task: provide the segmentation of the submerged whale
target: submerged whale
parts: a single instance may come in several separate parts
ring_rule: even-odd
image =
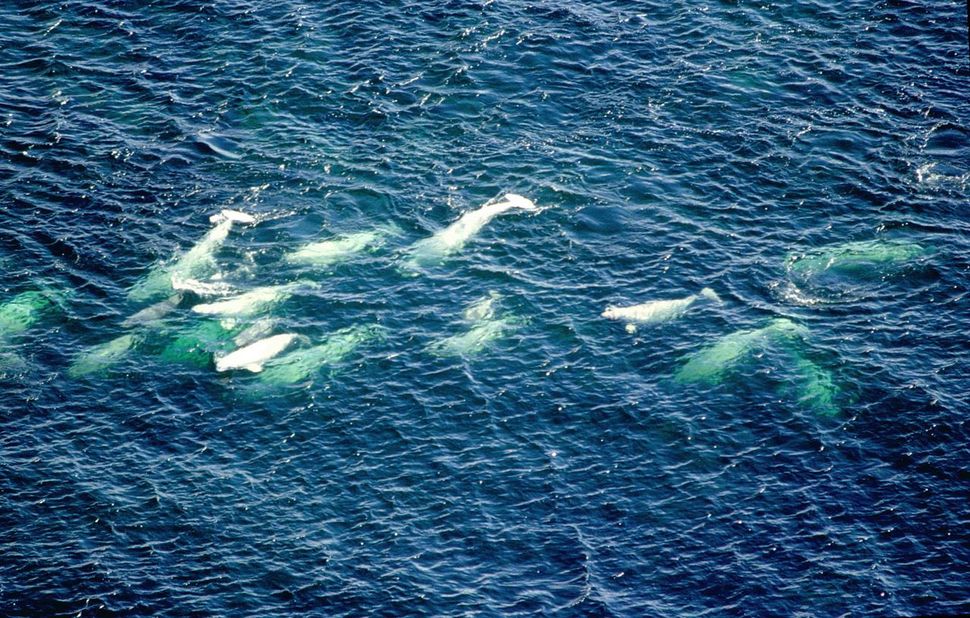
[[[23,373],[27,370],[28,366],[25,360],[20,356],[12,352],[0,352],[0,380],[11,377],[19,373]]]
[[[175,335],[161,350],[159,355],[164,361],[190,364],[200,367],[210,366],[214,355],[225,352],[240,345],[235,345],[234,338],[244,330],[246,325],[230,320],[209,319],[198,323],[192,324],[190,328],[176,331]]]
[[[283,385],[306,381],[323,366],[336,364],[342,361],[361,345],[369,341],[383,338],[384,332],[381,327],[374,325],[368,326],[353,326],[339,330],[331,334],[319,345],[294,351],[270,361],[260,376],[262,382],[275,385]]]
[[[724,374],[746,356],[761,346],[787,339],[793,339],[806,336],[808,329],[785,318],[776,318],[763,328],[749,330],[739,330],[724,336],[712,345],[703,349],[691,356],[675,375],[675,380],[679,382],[707,382],[712,383],[720,380]]]
[[[800,354],[794,354],[795,394],[799,404],[813,410],[818,414],[824,416],[836,416],[840,411],[838,400],[841,390],[837,385],[832,372],[820,366],[810,359]]]
[[[466,307],[462,314],[464,320],[472,323],[471,327],[463,332],[436,341],[427,346],[430,352],[439,356],[470,356],[480,353],[492,342],[513,332],[526,322],[522,319],[512,316],[497,316],[495,304],[501,299],[499,294],[493,291],[485,297],[473,302]]]
[[[404,265],[409,268],[431,265],[441,262],[448,256],[461,250],[466,242],[473,237],[493,218],[509,210],[518,209],[534,212],[539,208],[530,200],[520,195],[510,193],[505,195],[502,201],[488,203],[477,209],[463,214],[458,220],[427,238],[414,243],[409,250],[409,258]]]
[[[216,359],[216,371],[223,372],[236,369],[244,369],[256,373],[261,372],[265,362],[275,357],[288,347],[298,336],[294,334],[280,334],[255,341],[222,357]]]
[[[94,373],[102,372],[125,358],[132,349],[141,342],[142,338],[140,334],[130,333],[115,338],[105,343],[93,347],[81,354],[69,367],[67,371],[68,375],[75,378]]]
[[[250,215],[234,210],[225,209],[209,218],[215,225],[205,236],[183,255],[171,263],[155,265],[148,274],[128,291],[128,299],[136,301],[147,300],[173,292],[173,277],[182,280],[200,279],[211,275],[216,269],[214,254],[223,245],[234,223],[243,223],[250,224],[255,222],[255,218]]]
[[[327,240],[307,244],[294,251],[284,255],[284,260],[290,263],[323,267],[328,267],[347,260],[364,251],[376,249],[382,245],[386,237],[393,232],[393,228],[380,228],[373,230],[343,235]]]
[[[626,331],[632,333],[636,332],[638,324],[660,323],[678,318],[686,312],[689,307],[702,298],[720,303],[720,299],[712,289],[705,287],[697,294],[678,299],[652,301],[627,307],[607,306],[601,315],[605,318],[613,320],[621,320],[627,322]]]
[[[922,246],[909,241],[876,239],[865,241],[844,243],[820,248],[803,254],[791,254],[786,261],[789,272],[797,276],[808,278],[827,273],[860,278],[879,276],[891,270],[905,266],[929,254],[928,250]]]
[[[60,295],[56,292],[47,290],[43,291],[34,291],[23,292],[15,296],[10,300],[0,305],[0,341],[19,334],[27,330],[44,316],[46,312],[53,308],[60,299]]]
[[[487,296],[472,303],[464,310],[462,316],[464,320],[472,322],[480,322],[494,317],[495,311],[495,304],[500,300],[501,296],[495,291],[490,291]]]
[[[515,331],[523,322],[516,318],[510,317],[487,319],[478,323],[469,330],[435,342],[428,347],[432,353],[441,356],[472,356],[482,352],[490,343]]]

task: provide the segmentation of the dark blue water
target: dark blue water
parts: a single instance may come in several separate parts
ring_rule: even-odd
[[[970,611],[970,399],[970,219],[970,93],[964,5],[957,2],[645,2],[593,1],[278,2],[163,0],[143,3],[10,0],[0,11],[0,304],[37,289],[60,294],[28,328],[4,337],[0,385],[0,614],[11,616],[382,616],[405,615],[721,616],[953,615]],[[293,386],[267,388],[245,371],[217,373],[211,363],[171,362],[158,352],[195,321],[191,297],[102,372],[71,376],[72,362],[127,331],[121,321],[142,307],[125,293],[153,267],[185,252],[211,229],[208,217],[226,207],[256,215],[257,225],[235,227],[216,256],[223,280],[244,289],[310,278],[317,282],[273,309],[279,332],[296,332],[307,347],[346,327],[378,325],[383,333]],[[400,268],[409,245],[508,191],[528,196],[542,211],[498,216],[452,258],[415,275]],[[733,332],[758,329],[780,317],[807,329],[801,335],[753,348],[711,382],[675,379],[687,360]],[[790,259],[850,242],[916,243],[922,257],[801,278]],[[286,265],[281,256],[304,243],[388,225],[398,229],[383,245],[311,276]],[[435,341],[467,331],[462,309],[492,291],[515,326],[465,355],[435,354]],[[698,303],[680,318],[631,333],[600,316],[605,306],[685,297],[712,286],[724,303]],[[798,359],[832,380],[824,406],[804,397]]]

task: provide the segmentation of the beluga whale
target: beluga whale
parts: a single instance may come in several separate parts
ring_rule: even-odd
[[[824,274],[833,274],[847,277],[862,278],[877,277],[911,264],[930,253],[926,248],[913,242],[902,240],[877,239],[844,243],[823,247],[804,253],[790,255],[786,261],[786,265],[790,273],[805,278],[815,277]]]
[[[171,294],[173,290],[173,277],[181,281],[207,278],[216,271],[215,253],[224,243],[233,225],[237,223],[244,224],[256,223],[256,219],[252,215],[229,209],[225,209],[209,218],[214,227],[190,249],[173,262],[154,266],[145,277],[128,290],[127,296],[132,301],[143,301]]]
[[[122,326],[127,328],[142,325],[148,325],[156,323],[174,311],[182,301],[182,295],[177,293],[162,301],[158,302],[143,309],[128,317],[122,322]]]
[[[0,344],[7,338],[20,334],[28,329],[61,301],[61,295],[55,291],[47,290],[32,290],[18,294],[8,301],[0,305]]]
[[[244,369],[256,373],[261,372],[265,363],[285,350],[298,336],[289,333],[272,336],[258,340],[221,357],[216,358],[216,371],[223,372],[238,369]]]
[[[306,244],[295,250],[284,255],[284,260],[288,263],[322,268],[326,268],[351,259],[363,252],[376,250],[383,244],[388,235],[398,233],[393,227],[387,227],[341,235],[330,239]]]
[[[727,371],[756,350],[769,344],[806,337],[809,329],[786,318],[776,318],[763,327],[755,329],[738,330],[722,337],[713,344],[690,356],[687,361],[678,371],[675,376],[676,382],[685,383],[698,382],[711,384],[719,382]]]
[[[517,194],[508,193],[500,201],[490,202],[473,211],[466,212],[456,221],[427,238],[417,241],[408,250],[409,257],[405,260],[404,266],[411,271],[424,266],[430,266],[440,263],[449,256],[460,251],[468,241],[472,238],[488,223],[498,215],[516,209],[531,212],[539,211],[537,205],[527,198]]]
[[[319,283],[298,281],[293,283],[281,285],[260,287],[238,295],[214,302],[196,305],[191,308],[193,312],[206,315],[216,315],[224,317],[246,317],[263,313],[279,303],[284,301],[294,294],[300,287],[319,287]]]
[[[701,299],[705,299],[720,303],[720,299],[711,288],[705,287],[698,293],[680,299],[660,300],[624,307],[608,305],[601,315],[605,318],[613,320],[620,320],[626,322],[625,330],[631,334],[636,332],[638,325],[660,323],[676,319],[683,315],[694,303]]]
[[[801,305],[814,305],[856,301],[877,294],[880,287],[907,275],[913,275],[926,268],[933,253],[931,249],[906,239],[875,238],[870,240],[847,242],[824,246],[789,255],[785,262],[786,278],[773,284],[772,288],[786,301]]]
[[[457,356],[470,357],[481,353],[493,342],[511,334],[526,322],[520,318],[510,315],[496,316],[495,304],[502,298],[496,292],[490,292],[488,296],[474,302],[467,306],[462,315],[463,320],[470,323],[470,328],[457,334],[435,341],[427,347],[432,354],[439,356]]]
[[[143,336],[136,333],[129,333],[115,338],[105,343],[93,347],[77,357],[73,363],[68,367],[67,373],[72,379],[95,373],[102,373],[125,358],[133,348],[143,340]]]
[[[343,361],[361,345],[369,341],[384,339],[384,329],[376,325],[358,325],[345,328],[332,333],[319,345],[296,350],[267,363],[264,371],[260,376],[260,380],[267,384],[280,386],[307,381],[323,366],[334,365]]]

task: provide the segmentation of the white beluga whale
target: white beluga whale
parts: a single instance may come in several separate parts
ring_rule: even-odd
[[[630,333],[636,332],[638,325],[664,322],[679,318],[696,302],[701,298],[720,303],[720,299],[712,289],[705,287],[697,294],[690,295],[685,298],[653,301],[626,307],[612,306],[607,306],[601,315],[605,318],[613,320],[620,320],[626,322],[626,330]]]
[[[294,294],[301,287],[320,287],[314,282],[296,282],[289,284],[260,287],[233,297],[210,303],[199,304],[192,307],[193,312],[206,315],[217,315],[225,317],[243,317],[250,316],[265,312],[273,306],[284,301]]]
[[[490,221],[495,217],[510,210],[517,209],[533,212],[538,211],[538,207],[530,200],[520,195],[508,193],[499,201],[487,203],[478,209],[464,213],[458,220],[429,237],[414,243],[408,251],[410,258],[405,262],[405,266],[412,269],[417,267],[431,265],[441,262],[448,256],[461,250],[467,241],[473,237]]]
[[[199,242],[172,263],[156,266],[127,292],[130,300],[141,301],[169,294],[173,291],[173,277],[182,280],[200,279],[210,276],[216,269],[214,254],[224,243],[234,223],[252,224],[257,220],[252,216],[235,210],[225,209],[209,218],[215,225]]]
[[[390,227],[342,235],[328,240],[310,243],[284,255],[284,260],[290,263],[306,265],[317,267],[328,267],[348,260],[365,251],[377,249],[381,246],[388,235],[396,232]]]
[[[201,281],[197,279],[187,278],[183,278],[177,275],[173,275],[171,281],[173,289],[180,292],[190,292],[201,297],[218,297],[225,296],[238,292],[233,286],[218,279],[214,279],[207,281]]]
[[[294,334],[281,334],[258,340],[221,357],[216,358],[216,371],[223,372],[238,369],[244,369],[256,373],[261,372],[265,363],[279,354],[289,346],[298,336]]]

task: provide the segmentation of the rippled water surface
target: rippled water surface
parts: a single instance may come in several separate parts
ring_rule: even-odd
[[[970,344],[970,99],[965,6],[955,1],[682,2],[562,0],[327,2],[13,0],[0,12],[0,614],[51,616],[322,615],[800,616],[954,614],[970,611],[970,428]],[[209,219],[226,208],[253,216],[256,223],[234,223],[197,278],[241,291],[296,283],[276,303],[230,325],[191,309],[218,300],[188,291],[162,316],[127,319],[172,293],[144,300],[132,289],[177,261],[219,224]],[[504,212],[444,259],[417,242],[506,192],[524,195],[539,208]],[[260,315],[273,317],[256,336],[295,335],[284,357],[259,374],[214,366]],[[687,298],[706,286],[722,301],[701,297],[668,322],[634,325],[601,317],[606,307]],[[326,266],[302,263],[291,254],[308,243],[372,231],[364,249]]]

